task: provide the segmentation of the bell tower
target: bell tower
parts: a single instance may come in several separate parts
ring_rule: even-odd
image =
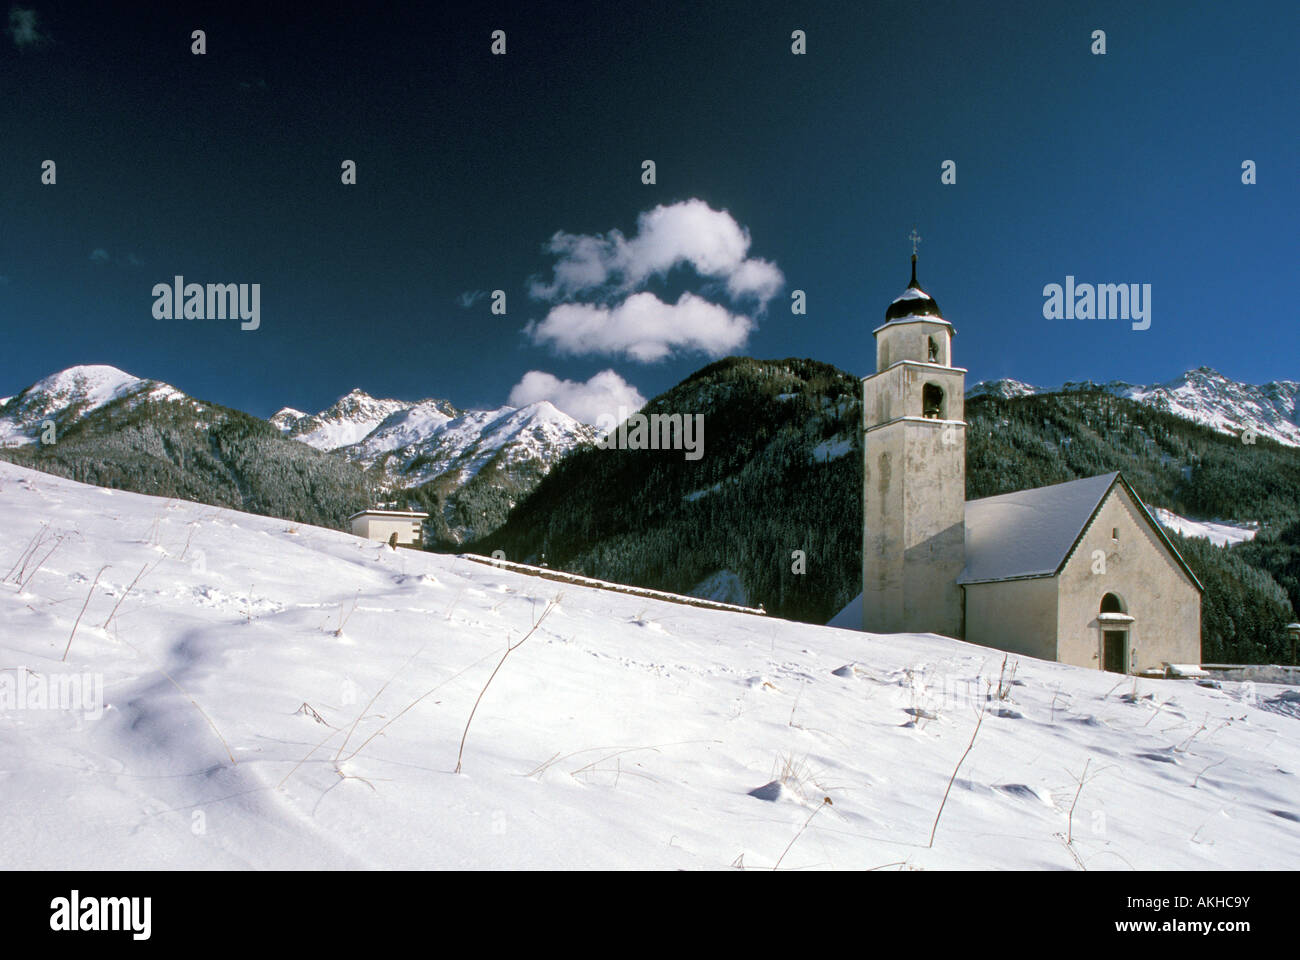
[[[964,369],[952,365],[953,326],[943,316],[936,302],[920,288],[916,277],[918,236],[913,230],[912,277],[906,289],[886,310],[885,323],[874,330],[877,372],[863,379],[864,457],[863,628],[869,632],[930,632],[961,638],[964,632],[962,595],[957,580],[964,568],[966,424],[964,420]]]

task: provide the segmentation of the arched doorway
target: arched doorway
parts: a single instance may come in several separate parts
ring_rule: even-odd
[[[1105,671],[1125,674],[1129,672],[1130,650],[1128,625],[1132,623],[1133,618],[1127,615],[1122,599],[1116,593],[1108,592],[1101,599],[1099,614],[1102,630],[1101,666]]]

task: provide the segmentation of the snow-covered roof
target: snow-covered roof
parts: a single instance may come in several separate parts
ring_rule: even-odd
[[[1113,472],[1096,476],[967,502],[965,512],[966,566],[958,582],[969,583],[1055,575],[1119,474]]]
[[[1117,471],[1090,477],[966,502],[965,507],[965,568],[957,581],[962,584],[1051,576],[1059,572],[1114,484],[1122,484],[1159,539],[1199,590],[1204,588],[1135,491]]]

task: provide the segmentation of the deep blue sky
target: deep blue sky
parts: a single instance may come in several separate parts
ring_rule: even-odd
[[[543,244],[554,232],[633,234],[640,211],[696,197],[731,214],[752,236],[750,255],[775,261],[787,280],[742,351],[754,357],[812,356],[861,375],[872,372],[871,332],[907,281],[910,228],[921,232],[921,280],[956,326],[955,359],[976,379],[1008,376],[1048,385],[1084,378],[1156,382],[1203,363],[1246,382],[1300,378],[1296,304],[1300,5],[1294,3],[1009,3],[625,4],[413,5],[395,12],[361,5],[282,15],[270,3],[241,12],[172,12],[24,0],[47,43],[0,43],[0,396],[73,363],[108,363],[264,417],[285,404],[316,411],[355,385],[379,396],[448,398],[461,406],[499,404],[528,369],[581,381],[610,366],[650,397],[712,359],[696,352],[649,365],[606,356],[560,357],[521,333],[548,308],[527,296],[529,278],[551,272]],[[244,334],[233,321],[155,321],[151,287],[177,273],[195,282],[261,282],[262,329]],[[1152,283],[1153,325],[1142,333],[1117,320],[1044,321],[1042,287],[1070,274],[1082,281]],[[456,303],[461,292],[506,290],[508,316]],[[789,291],[807,291],[809,315],[790,316]],[[341,160],[358,161],[358,185],[339,184]],[[489,33],[507,30],[507,56],[490,56]],[[208,54],[190,55],[190,30],[207,30]],[[58,185],[40,185],[43,159],[58,162]],[[1108,54],[1090,55],[1090,32],[1105,29]],[[794,28],[807,31],[808,55],[790,54]],[[658,184],[641,184],[642,160],[657,161]],[[957,185],[940,184],[940,164],[957,161]],[[1240,183],[1244,159],[1258,163],[1258,185]]]

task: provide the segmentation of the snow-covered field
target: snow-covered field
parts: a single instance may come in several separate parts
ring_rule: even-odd
[[[1007,698],[986,700],[986,683],[998,683],[1001,653],[934,636],[875,636],[559,585],[454,558],[398,551],[336,532],[194,504],[103,490],[0,463],[0,575],[17,562],[0,595],[0,867],[466,867],[827,868],[1288,868],[1300,861],[1300,722],[1294,688],[1129,679],[1019,657]],[[519,643],[562,588],[561,599],[491,680],[467,734],[461,774],[454,773],[465,721],[509,642]],[[64,701],[58,685],[75,677],[103,690],[103,703],[33,706],[37,694]],[[987,709],[928,845],[944,790],[975,729],[979,706]],[[44,522],[49,532],[23,572],[21,556]],[[65,663],[59,661],[88,596]]]

